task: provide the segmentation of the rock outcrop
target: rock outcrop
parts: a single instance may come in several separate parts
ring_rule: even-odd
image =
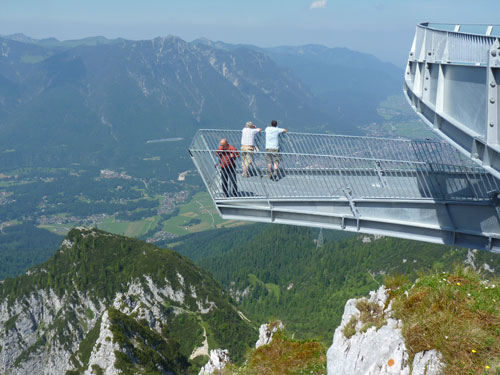
[[[259,348],[260,346],[267,345],[272,341],[274,333],[275,333],[279,330],[283,330],[284,326],[282,322],[280,321],[274,321],[274,322],[262,324],[259,329],[259,338],[255,345],[255,348]]]
[[[413,362],[412,371],[411,375],[437,375],[442,373],[443,364],[442,359],[442,355],[434,349],[432,350],[420,352],[416,354]]]
[[[230,362],[229,352],[224,349],[216,349],[210,351],[210,358],[208,362],[203,366],[198,375],[213,375],[216,371],[218,372],[224,369],[226,365]]]
[[[435,351],[420,352],[416,355],[413,362],[413,372],[410,368],[409,357],[401,330],[402,322],[392,317],[391,303],[387,304],[388,296],[385,287],[381,286],[376,292],[371,292],[369,298],[353,299],[347,301],[342,319],[341,324],[335,331],[333,342],[327,353],[327,375],[336,375],[440,375],[442,370],[441,355]]]
[[[113,375],[121,373],[115,367],[116,356],[115,352],[120,351],[120,346],[116,343],[113,342],[113,334],[111,331],[111,323],[109,320],[108,311],[105,311],[102,317],[102,320],[100,326],[100,333],[90,357],[88,367],[84,375],[92,375],[94,369],[97,367],[105,370],[105,375]]]

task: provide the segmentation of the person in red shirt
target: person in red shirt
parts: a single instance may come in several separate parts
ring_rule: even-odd
[[[235,162],[236,158],[241,156],[236,149],[226,141],[228,140],[224,138],[220,140],[220,145],[216,152],[220,159],[219,163],[220,167],[222,184],[222,189],[225,197],[229,197],[228,185],[230,181],[232,186],[231,192],[232,192],[231,196],[238,196],[237,182],[236,177],[236,164]]]

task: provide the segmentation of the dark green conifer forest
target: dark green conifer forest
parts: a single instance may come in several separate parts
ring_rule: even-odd
[[[331,340],[333,332],[340,322],[345,303],[348,299],[366,295],[383,284],[386,275],[405,274],[411,279],[416,279],[420,271],[452,271],[455,264],[464,264],[468,253],[467,249],[385,237],[376,239],[371,236],[357,235],[339,231],[325,231],[325,244],[318,249],[315,241],[319,235],[317,229],[278,225],[267,226],[258,224],[230,230],[207,232],[187,238],[176,250],[190,257],[207,270],[228,290],[239,305],[251,318],[262,321],[274,318],[282,319],[289,330],[302,338],[318,338],[327,342]],[[473,252],[475,266],[483,271],[485,263],[498,274],[500,270],[500,259],[498,255],[481,251]]]

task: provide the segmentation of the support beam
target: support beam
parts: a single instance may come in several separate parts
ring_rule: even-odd
[[[384,235],[408,239],[480,249],[500,254],[500,221],[496,208],[490,205],[460,204],[453,202],[383,201],[355,201],[357,216],[353,214],[350,201],[345,200],[297,202],[293,201],[274,201],[272,210],[267,206],[267,202],[238,200],[234,201],[216,202],[221,214],[224,219],[252,221],[287,224],[349,231],[370,234]],[[469,220],[472,216],[476,220]]]

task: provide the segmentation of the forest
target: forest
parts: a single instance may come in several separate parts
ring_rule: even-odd
[[[366,295],[380,286],[387,275],[404,275],[411,280],[415,280],[421,272],[437,272],[452,271],[457,264],[462,265],[469,260],[479,272],[483,272],[486,276],[500,273],[500,256],[491,253],[387,237],[377,238],[365,235],[355,235],[338,231],[324,231],[325,245],[317,247],[318,230],[300,227],[258,224],[238,228],[207,232],[192,235],[174,249],[191,258],[208,271],[228,290],[237,304],[253,319],[263,321],[275,318],[283,320],[288,329],[303,338],[316,338],[328,342],[343,313],[345,303],[348,299]]]

